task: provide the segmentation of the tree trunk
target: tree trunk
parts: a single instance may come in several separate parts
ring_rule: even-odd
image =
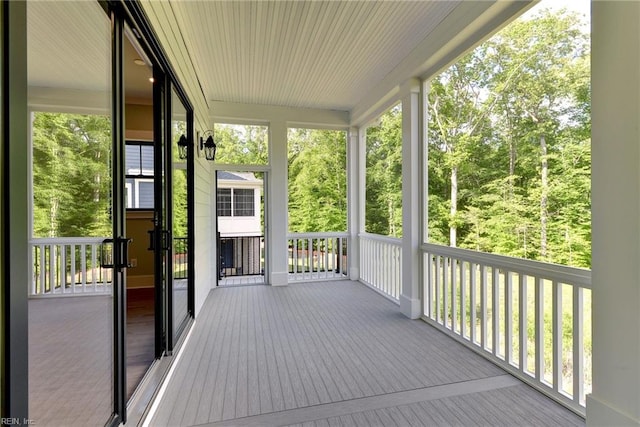
[[[516,148],[514,140],[509,133],[509,200],[513,199],[514,190],[515,170],[516,157],[517,153],[516,152]]]
[[[457,211],[457,202],[458,186],[457,173],[458,169],[457,166],[453,166],[451,172],[451,186],[450,201],[451,205],[450,212],[450,247],[457,247],[457,230],[455,220],[456,215]]]
[[[395,223],[393,205],[393,201],[390,197],[388,200],[388,205],[387,207],[388,211],[389,225],[388,223],[389,231],[389,235],[392,236],[396,236]]]
[[[547,210],[548,200],[548,171],[547,148],[545,137],[543,134],[540,138],[541,160],[541,188],[540,211],[540,253],[542,261],[547,259],[547,230],[548,214]]]

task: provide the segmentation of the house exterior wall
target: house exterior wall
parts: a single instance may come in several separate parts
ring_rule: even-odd
[[[180,32],[175,31],[178,25],[174,11],[168,2],[142,0],[141,3],[149,20],[155,31],[159,42],[163,47],[169,60],[194,108],[194,119],[196,132],[202,132],[213,127],[209,117],[209,106],[202,92],[197,74],[188,55],[189,50],[180,36]],[[195,155],[195,240],[194,244],[195,276],[195,316],[199,312],[211,288],[215,286],[216,275],[214,262],[216,255],[215,235],[213,225],[215,218],[212,214],[214,207],[212,189],[214,185],[214,179],[210,163],[203,158]]]
[[[224,180],[218,179],[218,189],[252,189],[254,192],[254,216],[236,216],[235,214],[231,216],[218,216],[218,231],[221,237],[246,236],[262,236],[261,217],[261,203],[260,205],[262,181],[248,181]]]

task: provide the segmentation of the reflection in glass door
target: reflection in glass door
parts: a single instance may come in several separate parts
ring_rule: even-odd
[[[98,2],[27,2],[29,100],[39,99],[38,108],[32,107],[32,187],[30,253],[33,275],[28,287],[29,402],[29,417],[39,425],[102,425],[110,420],[114,411],[115,364],[114,353],[114,308],[118,274],[100,264],[101,241],[114,237],[114,220],[122,209],[112,197],[113,167],[119,163],[112,149],[112,44],[111,21]],[[80,16],[83,26],[77,25]]]
[[[189,257],[188,248],[189,236],[188,229],[189,225],[188,206],[188,182],[187,165],[193,153],[188,142],[188,134],[187,111],[177,93],[172,88],[171,95],[171,136],[173,157],[172,178],[172,227],[173,243],[172,262],[172,278],[169,307],[171,322],[171,342],[169,347],[173,348],[186,324],[189,317],[188,299],[189,293]]]

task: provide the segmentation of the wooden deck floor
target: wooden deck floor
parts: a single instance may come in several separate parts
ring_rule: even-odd
[[[151,426],[185,426],[200,425],[267,426],[286,425],[311,426],[530,425],[561,426],[584,425],[584,420],[534,390],[420,320],[409,320],[399,313],[398,306],[359,283],[348,281],[293,284],[287,287],[251,286],[219,288],[211,292],[185,346],[164,394],[149,422]]]

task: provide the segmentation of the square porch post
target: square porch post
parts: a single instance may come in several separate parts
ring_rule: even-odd
[[[270,145],[272,166],[269,175],[269,195],[267,229],[265,233],[267,237],[267,244],[269,248],[269,283],[273,286],[282,286],[288,284],[288,268],[287,249],[288,241],[287,237],[288,229],[288,188],[287,176],[288,172],[287,149],[287,123],[279,120],[270,122]]]
[[[421,315],[421,307],[419,291],[420,275],[420,245],[422,237],[422,228],[420,224],[420,130],[420,81],[412,78],[401,87],[402,99],[402,212],[403,224],[402,247],[402,276],[400,302],[401,313],[412,319],[418,319]]]
[[[359,234],[363,231],[364,217],[364,196],[365,192],[364,185],[364,156],[363,139],[358,128],[351,128],[348,133],[347,154],[347,192],[347,210],[348,228],[350,235],[349,247],[348,248],[349,278],[355,281],[359,280],[360,276],[359,268],[360,262]]]
[[[587,425],[640,425],[640,148],[640,3],[616,1],[607,2],[593,1],[592,9],[592,215],[593,393],[586,398]]]

